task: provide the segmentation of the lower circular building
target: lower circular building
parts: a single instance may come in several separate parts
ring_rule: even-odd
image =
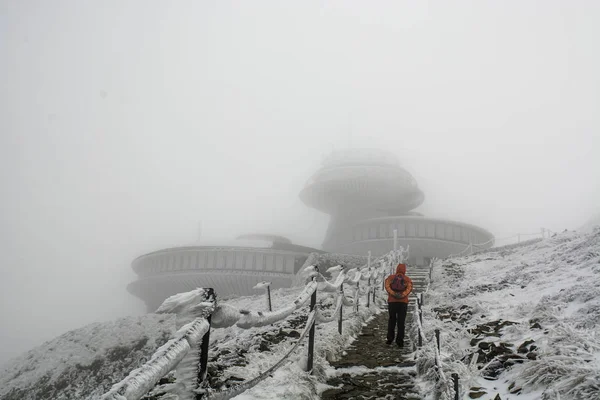
[[[414,265],[428,265],[431,258],[443,258],[463,251],[469,247],[477,250],[491,247],[494,243],[494,236],[485,229],[466,223],[437,218],[429,218],[412,210],[423,203],[425,197],[413,176],[401,166],[395,155],[386,151],[371,149],[352,149],[334,152],[324,159],[323,164],[308,181],[300,194],[301,200],[307,205],[330,215],[331,219],[322,246],[324,251],[297,245],[282,236],[256,234],[244,235],[232,241],[203,242],[188,246],[168,248],[142,255],[133,261],[132,266],[138,276],[137,280],[128,285],[128,291],[144,301],[149,311],[154,311],[168,296],[200,287],[213,287],[219,297],[250,295],[258,293],[253,288],[258,282],[271,281],[273,288],[290,287],[297,273],[312,253],[337,253],[331,260],[341,260],[343,255],[366,256],[369,251],[375,256],[386,254],[394,248],[394,232],[396,232],[398,245],[410,249],[408,263]]]
[[[493,246],[493,235],[484,229],[473,225],[445,219],[431,218],[421,216],[405,215],[362,219],[354,221],[350,224],[339,226],[322,246],[330,252],[361,255],[367,255],[370,250],[373,256],[383,255],[394,248],[394,229],[397,234],[397,245],[409,250],[408,264],[423,266],[428,264],[432,258],[444,258],[452,254],[457,254],[465,250],[473,242],[475,250],[487,248]],[[484,245],[477,245],[477,244],[488,242]]]
[[[213,287],[219,297],[239,296],[257,294],[253,288],[258,282],[271,281],[271,288],[290,287],[294,277],[312,252],[323,252],[316,249],[293,244],[287,239],[279,236],[252,234],[241,236],[234,240],[205,241],[192,245],[163,249],[139,256],[132,263],[132,267],[138,276],[137,280],[129,284],[127,288],[129,292],[144,301],[149,312],[154,311],[168,296],[202,287]]]

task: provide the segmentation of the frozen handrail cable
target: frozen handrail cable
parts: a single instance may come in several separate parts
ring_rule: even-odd
[[[191,348],[195,346],[202,337],[210,328],[207,320],[203,318],[197,318],[197,319],[181,328],[176,334],[175,338],[170,340],[156,351],[150,360],[141,367],[132,371],[126,378],[116,384],[105,394],[100,398],[103,400],[138,400],[144,396],[163,376],[176,367]]]
[[[138,400],[155,387],[156,383],[170,372],[179,367],[181,362],[192,354],[199,354],[199,376],[205,376],[206,372],[210,328],[226,328],[235,325],[243,329],[268,325],[286,318],[311,300],[311,310],[308,315],[306,327],[299,339],[281,359],[265,372],[247,382],[223,392],[213,392],[200,388],[194,389],[196,394],[204,393],[213,399],[228,399],[252,387],[279,368],[298,346],[310,330],[314,332],[314,322],[329,323],[339,316],[339,328],[341,333],[343,306],[355,306],[358,315],[358,296],[365,292],[369,295],[373,289],[373,301],[375,301],[374,291],[375,285],[380,285],[387,271],[396,262],[406,257],[406,252],[402,249],[380,257],[362,267],[348,271],[342,266],[337,266],[328,270],[335,277],[330,282],[321,274],[316,266],[310,266],[304,269],[309,278],[302,290],[293,301],[278,310],[266,312],[238,309],[227,304],[217,304],[213,288],[198,288],[191,291],[174,295],[165,300],[156,313],[172,313],[191,321],[179,329],[173,338],[155,352],[150,360],[139,368],[132,371],[126,378],[112,386],[110,390],[102,396],[101,400]],[[316,302],[316,292],[318,288],[325,292],[336,292],[335,307],[329,316],[324,315]],[[308,370],[312,370],[312,345],[315,335],[311,333],[309,343]],[[345,295],[344,283],[351,285],[349,289],[354,293],[354,299]],[[370,281],[366,286],[360,287],[360,280]],[[258,286],[265,287],[266,281]]]
[[[283,364],[296,349],[306,336],[315,321],[316,314],[313,310],[309,315],[304,330],[299,338],[289,351],[275,364],[265,371],[254,378],[248,381],[222,392],[208,393],[208,399],[215,400],[226,400],[236,396],[251,388],[269,376]]]

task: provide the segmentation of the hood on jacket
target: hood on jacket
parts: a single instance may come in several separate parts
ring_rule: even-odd
[[[399,263],[396,269],[396,274],[401,274],[405,275],[406,273],[406,265],[402,263]]]

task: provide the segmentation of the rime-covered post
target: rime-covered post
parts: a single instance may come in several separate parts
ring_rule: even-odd
[[[432,282],[433,282],[432,278],[432,274],[434,259],[432,259],[430,260],[429,277],[429,281]]]
[[[208,355],[210,334],[210,328],[203,337],[199,347],[200,367],[199,365],[197,380],[197,388],[201,388],[204,384],[207,374]],[[202,399],[203,395],[197,393],[196,398],[198,400]],[[211,323],[211,316],[209,316],[206,318],[209,324]]]
[[[369,308],[370,304],[370,300],[371,290],[375,291],[371,287],[371,251],[368,251],[368,260],[367,267],[368,265],[369,276],[367,284],[368,285],[367,290],[367,308]]]
[[[210,328],[209,328],[202,338],[202,339],[199,345],[199,365],[196,384],[196,389],[199,389],[203,387],[207,374],[208,355],[210,335]],[[206,288],[206,298],[210,301],[215,302],[216,296],[213,288]],[[195,396],[196,400],[202,399],[203,395],[202,393],[197,393]],[[206,318],[210,326],[211,320],[211,315],[208,315]]]
[[[424,294],[422,293],[419,294],[420,298],[420,306],[421,308],[424,304]]]
[[[417,299],[417,304],[418,316],[420,323],[420,325],[418,325],[418,348],[422,347],[422,334],[421,330],[422,326],[422,304],[418,296]]]
[[[359,282],[357,282],[356,285],[357,285],[356,288],[357,292],[356,293],[356,311],[358,314],[359,308]],[[343,287],[343,284],[342,285]]]
[[[374,294],[374,288],[371,287],[371,268],[369,265],[368,274],[369,272],[369,277],[367,281],[367,308],[369,308],[370,304],[371,290]]]
[[[393,233],[394,247],[394,254],[393,259],[395,264],[396,263],[398,262],[397,251],[397,241],[398,237],[397,233],[397,229],[394,229]],[[396,266],[392,265],[392,268]],[[393,273],[393,272],[394,271],[390,272]]]
[[[307,359],[307,371],[312,373],[313,365],[314,348],[315,326],[316,322],[314,322],[309,332],[308,354]],[[315,289],[311,297],[310,310],[311,312],[315,309],[316,303],[317,290]],[[313,281],[317,278],[313,277],[312,279]]]
[[[338,332],[341,336],[342,333],[342,329],[343,313],[343,304],[340,308],[338,322]],[[340,291],[339,295],[342,296],[344,295],[343,290],[343,282],[340,286]],[[357,302],[358,300],[358,295],[357,297]]]
[[[452,377],[454,386],[454,398],[455,400],[459,400],[459,378],[457,373],[452,373]]]
[[[373,288],[372,293],[372,300],[375,305],[375,288]]]
[[[271,297],[270,288],[271,282],[262,281],[264,282],[260,282],[253,287],[253,289],[264,289],[266,290],[267,300],[267,306],[269,311],[271,312],[272,310]]]

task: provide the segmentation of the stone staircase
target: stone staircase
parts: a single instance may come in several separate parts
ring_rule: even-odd
[[[417,400],[422,398],[419,394],[418,388],[415,382],[416,374],[414,355],[412,351],[413,345],[409,337],[405,338],[405,348],[398,348],[395,344],[385,345],[388,317],[387,312],[383,311],[374,318],[363,330],[359,336],[346,351],[345,355],[341,360],[329,362],[336,370],[329,374],[327,384],[334,387],[325,391],[321,394],[321,399],[348,399],[367,400],[386,399],[409,400]],[[407,326],[412,322],[410,314],[407,318]]]
[[[415,295],[423,292],[426,290],[429,280],[429,266],[424,267],[409,267],[406,274],[412,280],[413,284],[413,294],[409,298],[409,313],[413,311],[414,304],[416,301],[416,297]]]
[[[335,388],[324,391],[321,395],[321,399],[344,399],[371,400],[382,399],[415,400],[422,399],[415,381],[416,372],[413,349],[415,348],[409,336],[405,337],[405,348],[398,348],[395,344],[385,345],[387,330],[388,314],[386,310],[382,310],[362,331],[359,336],[346,351],[344,358],[329,363],[335,368],[335,372],[329,374],[327,384]],[[429,281],[429,267],[409,267],[407,274],[413,281],[413,293],[410,297],[406,325],[407,333],[414,318],[414,304],[417,298],[416,294],[424,292]]]

